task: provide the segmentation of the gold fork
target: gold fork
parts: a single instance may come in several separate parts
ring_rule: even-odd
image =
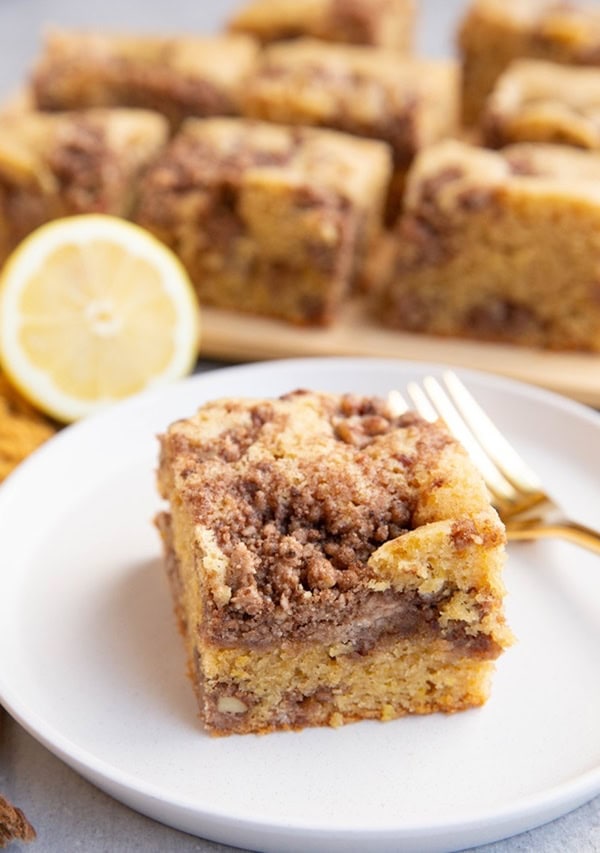
[[[432,376],[425,377],[421,384],[410,382],[406,389],[413,406],[409,406],[400,392],[392,391],[389,396],[390,407],[399,414],[413,407],[426,420],[435,421],[441,418],[455,437],[462,443],[481,473],[490,493],[493,503],[506,527],[509,540],[528,540],[546,537],[561,537],[600,554],[600,532],[585,526],[567,517],[562,509],[544,490],[539,478],[521,458],[467,389],[455,373],[447,371],[442,374],[442,383]]]

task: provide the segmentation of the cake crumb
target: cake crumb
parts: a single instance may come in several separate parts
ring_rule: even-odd
[[[14,806],[0,794],[0,847],[5,847],[13,841],[32,841],[37,837],[35,830],[29,822],[22,811]]]

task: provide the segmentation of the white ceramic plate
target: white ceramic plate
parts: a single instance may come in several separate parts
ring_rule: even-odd
[[[211,372],[130,401],[64,431],[33,456],[0,488],[0,701],[35,737],[94,783],[133,808],[180,829],[225,843],[263,851],[448,851],[498,839],[540,824],[573,808],[600,792],[600,559],[569,545],[555,542],[511,546],[507,574],[509,619],[519,642],[499,660],[492,698],[484,708],[450,716],[441,715],[294,733],[212,739],[201,732],[161,564],[159,540],[150,520],[160,504],[153,487],[157,448],[155,434],[173,420],[191,414],[204,400],[225,395],[276,395],[298,387],[383,394],[436,367],[392,361],[335,359],[275,362]],[[482,374],[464,372],[468,384],[547,483],[583,521],[600,523],[600,417],[579,405],[528,386]]]

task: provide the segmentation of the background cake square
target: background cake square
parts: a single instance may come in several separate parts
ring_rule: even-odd
[[[571,145],[595,151],[600,148],[600,67],[576,67],[537,60],[522,59],[513,61],[500,76],[486,102],[481,121],[483,140],[487,146],[500,147],[519,142],[542,142]]]
[[[306,38],[272,45],[262,52],[247,82],[241,102],[242,113],[250,117],[288,124],[326,127],[386,142],[392,150],[394,170],[388,207],[392,219],[400,208],[405,174],[416,153],[427,145],[444,137],[457,135],[459,113],[459,77],[456,62],[410,58],[391,50],[361,46],[333,44]]]
[[[237,113],[240,89],[256,57],[258,46],[251,38],[241,35],[187,35],[169,36],[96,32],[62,29],[53,29],[47,33],[43,50],[32,73],[32,86],[35,103],[42,110],[71,110],[99,106],[123,106],[153,109],[163,113],[176,128],[186,116],[228,115]]]
[[[246,32],[264,42],[292,39],[303,36],[310,36],[329,41],[384,46],[407,51],[412,43],[415,14],[415,0],[306,0],[300,3],[296,0],[249,0],[230,18],[229,27],[232,31]]]
[[[554,0],[473,0],[468,8],[459,28],[458,41],[463,63],[463,116],[468,124],[475,123],[500,73],[515,59],[527,57],[562,63],[580,65],[600,65],[600,10],[591,3],[558,2]]]
[[[141,172],[156,156],[166,142],[168,134],[167,122],[162,116],[147,110],[99,108],[62,113],[18,112],[0,119],[0,264],[25,236],[44,223],[65,216],[87,213],[101,213],[123,216],[131,214]]]
[[[600,155],[565,146],[521,143],[497,152],[448,140],[430,147],[418,156],[408,176],[404,212],[391,239],[383,243],[374,275],[379,278],[379,315],[388,326],[415,332],[499,341],[558,350],[600,351]]]
[[[290,127],[241,119],[188,119],[174,141],[142,179],[136,221],[158,236],[177,253],[189,271],[201,302],[231,309],[275,316],[298,324],[321,325],[331,322],[359,272],[368,247],[382,229],[382,214],[391,170],[390,153],[385,143],[322,129]]]

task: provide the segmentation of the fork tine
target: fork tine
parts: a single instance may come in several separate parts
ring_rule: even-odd
[[[507,479],[519,489],[527,491],[541,491],[542,487],[538,476],[532,471],[502,434],[490,418],[477,402],[456,374],[452,371],[446,371],[443,375],[444,381],[456,405],[481,445]]]
[[[415,381],[407,383],[407,391],[416,409],[423,418],[431,422],[435,422],[440,416],[430,402],[427,396],[419,385]]]
[[[410,409],[405,399],[397,389],[393,389],[387,393],[387,401],[388,409],[393,416],[399,416],[405,413]]]
[[[479,443],[468,425],[448,394],[436,379],[430,375],[423,379],[423,384],[428,396],[436,410],[451,432],[462,444],[481,473],[491,494],[493,499],[512,503],[516,501],[518,496],[514,488],[501,472]],[[408,390],[419,411],[418,394],[416,400]]]

